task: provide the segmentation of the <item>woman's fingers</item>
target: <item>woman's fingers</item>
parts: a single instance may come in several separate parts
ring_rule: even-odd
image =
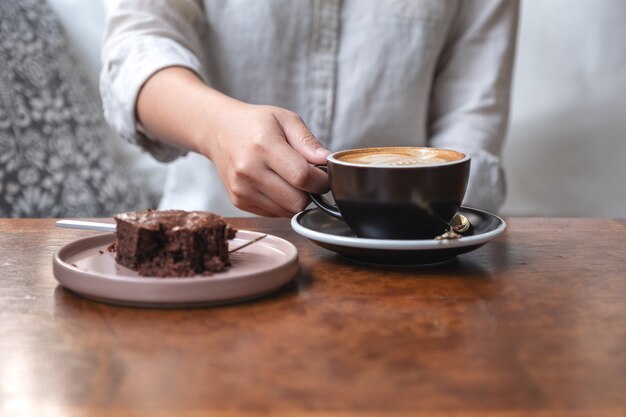
[[[328,189],[328,178],[326,173],[314,167],[313,163],[325,163],[328,152],[314,137],[299,117],[294,113],[277,107],[240,104],[232,108],[226,108],[218,128],[213,130],[212,141],[207,142],[206,154],[215,163],[233,204],[240,209],[265,216],[279,216],[288,217],[305,208],[309,201],[307,192],[321,193]]]
[[[288,144],[298,153],[304,157],[310,164],[326,164],[326,158],[330,153],[317,139],[308,128],[302,119],[296,113],[282,109],[278,109],[276,113],[276,118],[280,125]]]
[[[284,141],[279,141],[273,146],[272,157],[268,158],[266,162],[268,167],[290,185],[296,189],[308,192],[321,193],[328,191],[328,177],[326,173],[308,163],[306,159],[292,148],[288,143]]]
[[[233,204],[240,209],[260,214],[253,209],[259,209],[269,213],[275,216],[289,217],[305,208],[309,201],[308,195],[304,192],[294,187],[270,169],[249,170],[252,175],[240,175],[232,179],[227,187]]]

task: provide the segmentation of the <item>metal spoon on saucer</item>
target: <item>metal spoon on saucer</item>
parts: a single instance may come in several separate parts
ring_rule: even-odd
[[[463,233],[469,230],[471,225],[467,217],[459,213],[454,217],[454,218],[449,225],[448,229],[442,234],[436,237],[435,236],[435,240],[455,239],[461,238]]]

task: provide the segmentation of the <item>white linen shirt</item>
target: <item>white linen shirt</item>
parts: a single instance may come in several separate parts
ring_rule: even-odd
[[[432,146],[459,150],[472,156],[470,180],[464,204],[497,213],[505,196],[505,181],[499,158],[507,122],[518,10],[518,0],[137,0],[108,0],[103,50],[103,67],[100,83],[106,119],[121,136],[143,147],[160,161],[170,161],[160,209],[209,210],[225,216],[246,215],[231,204],[212,162],[203,156],[169,146],[145,135],[136,118],[135,104],[140,88],[154,72],[169,66],[184,66],[196,72],[208,85],[232,97],[250,103],[280,106],[298,113],[318,139],[330,150],[383,146]]]

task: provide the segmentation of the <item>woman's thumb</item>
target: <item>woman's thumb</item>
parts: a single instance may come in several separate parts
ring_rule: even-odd
[[[291,113],[287,116],[278,117],[279,122],[282,126],[288,143],[310,163],[315,164],[325,164],[327,157],[331,152],[323,147],[323,146],[308,128],[302,119],[294,113]]]

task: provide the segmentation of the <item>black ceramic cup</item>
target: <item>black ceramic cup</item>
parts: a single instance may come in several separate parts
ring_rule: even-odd
[[[381,239],[432,239],[445,231],[457,212],[463,200],[469,179],[470,157],[458,151],[436,148],[414,147],[383,147],[339,151],[328,156],[327,165],[319,167],[328,172],[331,192],[336,205],[331,204],[320,194],[310,194],[313,201],[324,212],[344,221],[358,237]]]

